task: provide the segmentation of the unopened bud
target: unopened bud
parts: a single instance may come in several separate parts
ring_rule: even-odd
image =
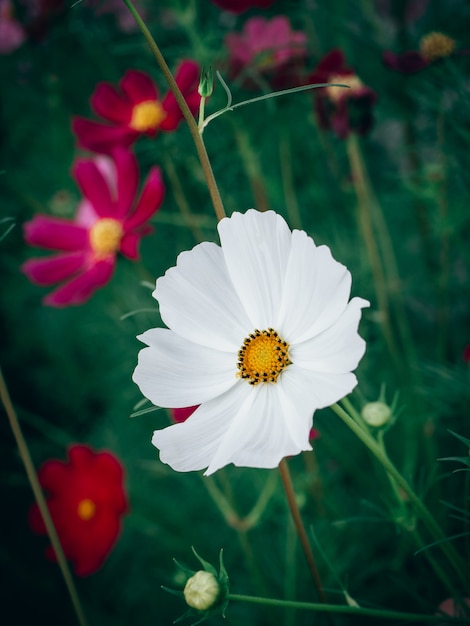
[[[183,591],[186,602],[190,607],[201,611],[205,611],[209,609],[216,603],[219,598],[220,592],[219,584],[215,576],[209,572],[200,570],[195,573],[187,582]]]
[[[361,415],[365,422],[371,426],[378,427],[382,426],[388,422],[392,416],[392,410],[388,405],[381,401],[369,402],[362,408]]]
[[[198,92],[200,96],[205,98],[211,96],[213,92],[213,74],[212,67],[210,66],[202,70],[198,87]]]

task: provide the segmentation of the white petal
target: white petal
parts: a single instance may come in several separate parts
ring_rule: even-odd
[[[156,405],[171,408],[178,408],[200,404],[223,393],[237,382],[236,374],[237,370],[236,364],[237,358],[235,353],[219,351],[192,343],[178,336],[170,330],[157,328],[147,331],[138,338],[151,347],[142,349],[139,353],[138,364],[133,375],[133,380],[139,387],[142,393]]]
[[[250,393],[251,387],[243,381],[238,381],[238,384],[222,395],[201,405],[185,422],[173,425],[160,431],[155,431],[151,442],[160,450],[160,457],[161,461],[168,464],[176,471],[191,471],[198,470],[208,467],[239,408],[243,405]]]
[[[292,235],[292,246],[288,264],[279,321],[277,330],[291,343],[301,342],[321,332],[335,322],[346,308],[351,288],[351,275],[345,266],[334,260],[327,245],[316,247],[312,239],[302,231],[294,231]]]
[[[250,388],[251,392],[247,400],[240,406],[209,465],[205,475],[211,474],[230,463],[240,466],[263,468],[275,468],[285,456],[295,455],[302,449],[311,449],[308,440],[303,448],[296,444],[291,437],[287,423],[287,418],[279,402],[273,384],[261,384]]]
[[[296,377],[299,382],[302,378],[303,393],[304,401],[310,393],[310,407],[313,403],[316,409],[326,408],[337,402],[347,395],[356,387],[357,383],[356,376],[352,373],[325,374],[304,369],[300,378],[297,372]],[[288,373],[289,367],[282,376]],[[300,403],[300,400],[295,401]]]
[[[345,373],[356,368],[365,351],[365,342],[360,336],[357,331],[361,315],[361,309],[370,303],[360,298],[353,298],[349,303],[345,311],[337,321],[325,331],[307,341],[289,347],[289,355],[293,363],[309,370],[324,373]]]
[[[312,425],[314,411],[319,407],[318,398],[312,390],[312,380],[310,372],[291,364],[280,376],[277,383],[273,386],[277,394],[279,403],[284,415],[291,437],[301,451],[311,449],[309,442],[309,436]]]
[[[167,326],[181,336],[193,342],[222,350],[238,350],[248,332],[252,331],[252,326],[231,283],[227,270],[223,253],[220,247],[213,243],[205,242],[186,252],[181,253],[178,257],[176,266],[168,270],[164,276],[158,279],[153,295],[158,300],[162,319]]]
[[[272,326],[277,317],[281,301],[285,274],[291,246],[291,233],[284,219],[272,211],[261,213],[250,209],[245,214],[237,213],[220,221],[218,227],[222,248],[230,277],[251,322],[252,328],[249,332],[256,328],[265,329]]]

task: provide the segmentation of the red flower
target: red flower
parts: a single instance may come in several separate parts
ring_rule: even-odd
[[[253,74],[258,75],[277,88],[290,87],[300,85],[300,70],[306,55],[306,33],[292,30],[288,18],[284,16],[276,16],[270,20],[260,17],[254,17],[246,21],[242,33],[231,33],[226,36],[225,43],[229,51],[232,76],[235,77],[241,74],[248,78]],[[253,86],[254,80],[245,81],[245,86]]]
[[[117,145],[128,147],[142,135],[153,137],[160,131],[174,131],[183,117],[174,95],[170,92],[161,100],[156,86],[150,77],[141,71],[128,70],[119,84],[119,89],[115,89],[111,84],[102,82],[98,84],[90,100],[91,106],[95,113],[105,119],[106,123],[97,122],[78,117],[73,118],[72,126],[81,147],[100,153],[109,153]],[[199,108],[200,97],[197,90],[199,82],[199,67],[194,61],[184,61],[177,70],[175,79],[186,100],[191,111],[195,114]]]
[[[25,32],[21,24],[15,19],[12,4],[10,0],[0,0],[0,54],[7,54],[13,51],[17,48],[22,45],[26,38]]]
[[[239,14],[249,9],[254,7],[259,8],[266,8],[272,5],[276,0],[212,0],[213,3],[224,10]]]
[[[140,239],[152,230],[146,223],[160,207],[164,194],[164,188],[159,168],[151,168],[138,199],[136,199],[139,174],[135,156],[123,148],[118,148],[114,151],[112,160],[107,157],[99,157],[92,160],[79,159],[74,166],[74,175],[85,199],[80,204],[74,221],[41,215],[37,216],[24,227],[26,243],[60,252],[52,257],[28,260],[22,267],[22,271],[37,285],[50,285],[60,282],[64,283],[44,299],[45,304],[57,307],[84,303],[99,288],[109,281],[114,269],[118,251],[131,260],[137,259]]]
[[[331,87],[321,88],[314,91],[316,113],[320,125],[324,130],[331,129],[341,138],[346,138],[352,131],[362,135],[369,131],[373,123],[372,108],[377,98],[376,92],[364,84],[353,70],[346,67],[344,55],[341,50],[335,49],[326,55],[320,62],[315,70],[308,78],[308,83],[337,83],[349,85],[349,89],[338,87]]]
[[[102,566],[118,538],[121,528],[121,517],[128,509],[127,499],[123,486],[123,468],[117,458],[109,452],[94,452],[90,447],[83,445],[72,445],[68,452],[68,461],[50,460],[43,464],[38,473],[40,483],[47,495],[47,504],[65,555],[73,564],[75,573],[79,576],[86,576],[92,574]],[[33,532],[40,534],[46,534],[45,526],[37,504],[33,504],[29,512],[29,519]],[[57,560],[51,545],[45,551],[49,559]]]
[[[200,405],[195,405],[197,406],[192,406],[188,407],[171,409],[172,418],[175,422],[180,423],[186,421],[198,407]]]
[[[383,56],[384,63],[388,68],[398,72],[408,74],[417,72],[440,60],[453,54],[468,54],[468,51],[463,50],[458,52],[455,51],[456,44],[455,40],[444,34],[439,32],[431,32],[422,38],[419,46],[419,50],[407,51],[405,53],[397,55],[390,51],[384,51]]]

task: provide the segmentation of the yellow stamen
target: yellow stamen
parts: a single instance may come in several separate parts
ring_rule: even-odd
[[[422,38],[420,42],[420,51],[422,55],[426,60],[431,62],[448,56],[454,52],[456,44],[455,40],[444,34],[439,32],[431,32]]]
[[[325,89],[328,96],[333,103],[337,103],[341,98],[350,96],[363,87],[363,83],[358,76],[354,74],[350,75],[345,75],[339,74],[337,75],[332,75],[328,77],[328,83],[331,83],[347,85],[349,89],[342,87],[326,87]]]
[[[271,327],[266,330],[256,330],[245,339],[241,348],[238,353],[238,361],[237,366],[239,370],[237,376],[246,380],[252,385],[256,385],[260,383],[276,382],[281,372],[291,363],[288,352],[289,344],[280,337],[278,333]]]
[[[94,517],[96,510],[96,506],[94,502],[90,499],[87,498],[82,500],[78,503],[77,512],[80,519],[87,521]]]
[[[91,228],[89,233],[90,243],[93,250],[98,257],[105,257],[115,253],[118,251],[123,234],[123,229],[121,223],[111,218],[104,218],[97,221]]]
[[[145,101],[135,105],[133,108],[131,120],[129,125],[132,129],[140,132],[144,132],[157,129],[166,116],[166,113],[159,102],[154,100],[155,101]]]

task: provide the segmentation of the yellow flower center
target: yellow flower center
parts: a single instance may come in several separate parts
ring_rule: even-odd
[[[333,103],[337,103],[341,98],[353,95],[356,92],[363,87],[363,83],[357,75],[343,75],[339,74],[329,76],[328,82],[331,83],[347,85],[350,89],[346,89],[343,87],[326,87],[326,92],[329,98]]]
[[[123,234],[123,229],[121,223],[114,219],[110,218],[104,218],[97,221],[91,228],[89,233],[90,243],[93,250],[98,257],[105,257],[115,253],[118,251]]]
[[[245,339],[241,348],[238,353],[238,361],[237,366],[239,370],[237,376],[248,381],[252,386],[262,382],[276,382],[281,372],[291,363],[288,352],[289,346],[287,342],[271,327],[266,330],[256,330]]]
[[[96,510],[96,506],[94,502],[90,499],[87,498],[82,500],[78,503],[77,512],[80,519],[87,521],[94,517]]]
[[[428,61],[434,61],[448,56],[454,52],[456,44],[455,40],[444,34],[439,32],[431,32],[422,38],[420,42],[420,51],[423,57]]]
[[[137,104],[133,107],[131,120],[129,125],[134,131],[144,132],[156,129],[166,117],[166,113],[158,101],[152,100],[154,101],[145,101]]]

